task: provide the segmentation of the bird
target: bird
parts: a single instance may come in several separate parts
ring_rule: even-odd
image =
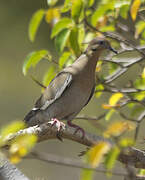
[[[48,122],[53,126],[55,124],[59,133],[60,129],[65,129],[65,124],[61,121],[65,120],[67,121],[67,125],[75,129],[74,134],[81,130],[83,139],[85,135],[84,129],[80,127],[72,122],[72,121],[76,116],[82,109],[82,108],[86,106],[92,97],[94,92],[96,83],[95,82],[95,74],[97,62],[101,54],[107,49],[117,54],[116,50],[112,48],[109,41],[103,37],[96,37],[88,43],[88,46],[84,52],[76,59],[72,65],[66,67],[60,72],[56,76],[49,84],[36,102],[33,109],[25,116],[24,120],[27,126],[29,127],[37,125]]]

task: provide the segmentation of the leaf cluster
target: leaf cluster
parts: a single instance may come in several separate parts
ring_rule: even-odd
[[[93,167],[97,167],[103,161],[108,172],[113,168],[120,153],[123,149],[134,145],[137,138],[139,125],[145,117],[141,115],[143,114],[145,106],[145,70],[143,62],[145,58],[145,54],[140,47],[145,43],[145,21],[143,0],[120,0],[116,1],[105,0],[101,1],[89,0],[65,0],[62,4],[57,1],[59,0],[48,0],[48,9],[39,9],[33,14],[29,24],[28,32],[30,41],[34,42],[40,25],[43,20],[47,23],[51,31],[50,37],[54,40],[55,47],[59,55],[58,61],[53,59],[52,55],[49,51],[44,49],[32,52],[25,58],[23,66],[23,74],[27,75],[30,68],[36,66],[40,61],[44,59],[48,61],[48,71],[44,74],[42,82],[44,86],[47,86],[54,77],[58,71],[60,71],[65,67],[73,63],[76,58],[85,50],[86,46],[83,42],[87,42],[96,36],[109,35],[112,45],[118,49],[118,55],[108,54],[103,56],[98,63],[96,69],[97,78],[95,92],[95,98],[98,99],[107,93],[111,94],[107,104],[107,100],[100,106],[105,113],[105,120],[107,124],[115,113],[119,117],[121,117],[125,121],[117,121],[108,126],[106,131],[102,132],[102,136],[113,139],[114,145],[112,148],[108,143],[101,141],[89,150],[85,157],[85,161]],[[135,78],[129,79],[123,88],[119,87],[116,82],[112,84],[112,82],[133,67],[133,65],[141,69],[139,72],[135,72]],[[22,148],[21,154],[25,154],[26,149],[21,147],[21,143],[18,139],[12,146],[10,151],[18,156],[18,151]],[[87,180],[92,179],[93,175],[93,170],[83,170],[81,180]],[[134,130],[135,134],[134,138],[123,137],[129,131]],[[13,162],[17,161],[15,156],[11,156]],[[137,125],[131,123],[126,120],[134,121]],[[129,113],[125,114],[124,115],[124,110]],[[27,137],[24,137],[24,144]]]

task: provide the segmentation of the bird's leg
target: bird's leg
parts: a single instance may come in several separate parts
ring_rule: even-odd
[[[60,135],[61,128],[63,131],[65,128],[65,124],[64,123],[59,121],[58,119],[54,118],[52,118],[51,121],[47,122],[52,125],[50,126],[53,127],[55,125],[57,128],[57,134],[56,135],[58,139],[62,141],[62,139]]]
[[[67,122],[68,126],[72,127],[76,129],[74,133],[75,134],[79,131],[81,131],[82,135],[82,140],[84,138],[85,134],[85,132],[83,128],[79,127],[79,126],[72,123],[71,120],[68,120]]]

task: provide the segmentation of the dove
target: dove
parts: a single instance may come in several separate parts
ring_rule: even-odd
[[[96,75],[96,65],[98,60],[100,56],[104,51],[104,50],[108,50],[112,51],[117,54],[117,51],[111,47],[109,41],[102,37],[98,38],[98,37],[91,40],[88,44],[88,46],[84,52],[77,58],[73,64],[65,68],[60,72],[55,77],[46,88],[42,94],[36,102],[33,109],[25,116],[24,120],[28,127],[48,122],[52,124],[52,127],[55,123],[59,133],[60,130],[65,128],[65,124],[62,122],[63,120],[67,121],[68,126],[74,128],[75,132],[82,131],[82,137],[84,137],[85,133],[83,129],[77,125],[71,122],[81,110],[81,109],[87,105],[93,95],[95,89]]]

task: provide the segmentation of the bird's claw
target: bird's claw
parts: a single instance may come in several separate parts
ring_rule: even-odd
[[[65,130],[65,124],[64,123],[59,121],[58,119],[54,118],[52,118],[51,121],[47,122],[52,125],[50,126],[53,127],[55,125],[57,128],[58,133],[60,130]]]
[[[50,126],[53,127],[55,125],[57,129],[57,132],[56,137],[59,139],[57,140],[63,141],[63,139],[61,137],[60,132],[61,130],[65,130],[65,124],[64,123],[59,121],[58,119],[54,118],[52,118],[51,121],[47,122],[52,125]]]

